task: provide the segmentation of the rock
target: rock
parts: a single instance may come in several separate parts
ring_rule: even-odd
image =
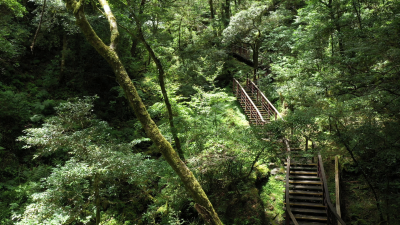
[[[281,169],[277,168],[275,168],[271,170],[271,175],[275,175],[279,173],[280,171],[279,170]]]

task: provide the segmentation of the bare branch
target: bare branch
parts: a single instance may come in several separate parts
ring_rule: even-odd
[[[99,0],[100,5],[103,7],[104,11],[105,14],[110,25],[111,36],[110,39],[111,40],[110,47],[112,50],[116,51],[118,43],[119,32],[118,31],[118,27],[115,16],[113,14],[107,1],[108,0]]]
[[[44,11],[46,4],[46,0],[44,0],[44,3],[43,3],[41,15],[38,27],[35,34],[34,38],[32,42],[32,45],[30,47],[33,54],[33,50],[35,42],[37,38],[38,33],[41,27],[43,17]]]

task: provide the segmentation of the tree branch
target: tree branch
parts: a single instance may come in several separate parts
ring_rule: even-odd
[[[99,2],[102,6],[104,10],[104,12],[110,25],[111,36],[110,40],[111,38],[110,48],[115,51],[116,51],[118,43],[118,39],[119,35],[118,28],[117,24],[116,19],[113,14],[107,1],[108,0],[99,0]]]
[[[41,27],[43,17],[44,11],[46,4],[46,0],[44,0],[44,1],[43,5],[40,19],[38,27],[35,34],[34,38],[32,42],[32,43],[31,47],[30,45],[31,51],[33,54],[33,47],[34,49],[35,42],[37,38],[38,33]]]

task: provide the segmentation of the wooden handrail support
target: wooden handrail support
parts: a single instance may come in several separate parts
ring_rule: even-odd
[[[257,102],[260,94],[261,96],[261,97],[268,105],[268,106],[272,108],[273,112],[275,115],[275,120],[277,116],[278,115],[284,122],[284,120],[278,111],[268,99],[260,90],[257,85],[253,84],[255,83],[249,79],[247,79],[247,84],[250,88],[252,91],[254,87],[257,91]],[[265,109],[268,111],[269,113],[269,109]]]
[[[340,178],[339,159],[339,158],[336,154],[335,159],[335,186],[336,204],[336,211],[339,217],[341,217],[340,202],[340,181],[339,176]]]
[[[287,160],[286,177],[285,195],[286,209],[286,225],[289,225],[291,220],[294,224],[295,225],[299,225],[296,219],[291,211],[289,193],[289,183],[290,165],[290,148],[289,143],[287,139],[283,139],[286,145],[288,154]]]
[[[336,212],[336,211],[331,202],[327,184],[326,177],[323,164],[321,155],[319,153],[318,155],[318,175],[321,179],[323,182],[323,201],[327,208],[328,225],[336,225],[340,223],[342,225],[346,225],[345,223]]]
[[[241,46],[237,45],[232,45],[231,47],[231,51],[241,56],[246,59],[250,60],[250,50]]]
[[[260,112],[254,103],[243,88],[239,82],[235,79],[233,79],[233,91],[238,99],[238,95],[240,94],[240,101],[244,100],[245,105],[245,109],[247,109],[248,105],[248,103],[250,103],[249,108],[250,106],[250,119],[254,116],[255,121],[256,119],[256,125],[264,125],[266,122],[263,118]],[[255,115],[253,115],[254,113],[255,111]]]

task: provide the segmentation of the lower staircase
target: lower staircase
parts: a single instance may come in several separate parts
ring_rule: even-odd
[[[286,209],[285,218],[285,225],[340,225],[338,224],[345,225],[344,221],[339,217],[330,200],[330,195],[328,189],[327,182],[321,155],[319,153],[317,163],[311,162],[310,158],[301,157],[301,149],[290,149],[288,141],[286,141],[287,145],[288,155],[287,162],[285,162],[286,171],[285,200],[284,204]]]
[[[323,203],[323,183],[318,176],[318,168],[316,163],[307,163],[309,162],[294,159],[294,162],[290,163],[289,176],[289,190],[290,208],[299,225],[327,225],[327,214],[326,207]],[[294,224],[292,221],[285,224]],[[284,166],[288,166],[286,162]]]

